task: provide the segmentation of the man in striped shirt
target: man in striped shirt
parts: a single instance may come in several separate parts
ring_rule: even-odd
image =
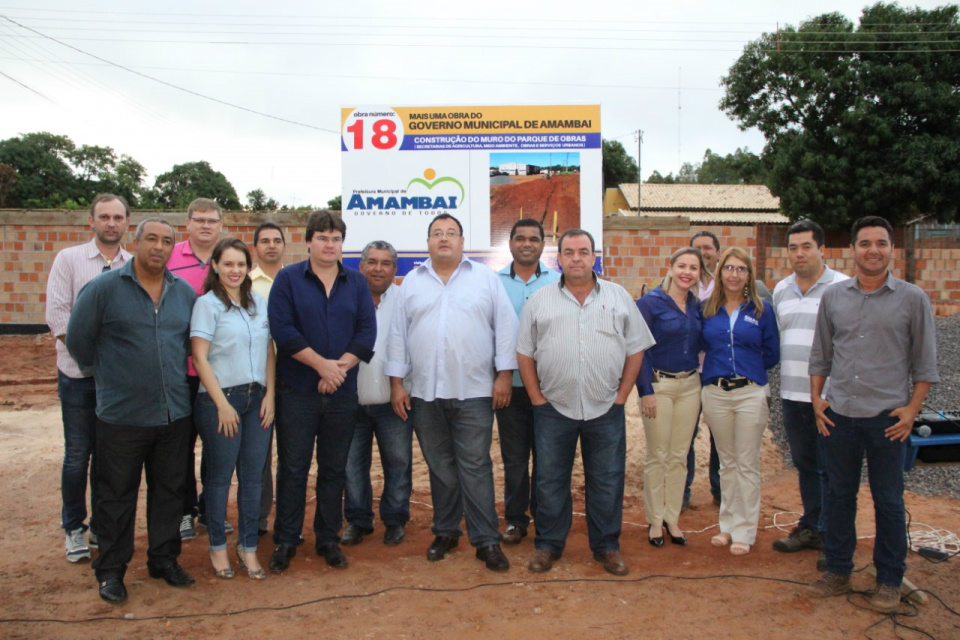
[[[644,351],[655,343],[631,296],[619,285],[598,279],[594,273],[595,248],[592,236],[581,228],[566,231],[558,240],[558,261],[563,273],[559,283],[546,286],[529,299],[522,312],[517,347],[518,367],[534,411],[534,434],[536,451],[535,480],[537,494],[535,551],[528,567],[532,572],[547,572],[561,555],[572,522],[571,474],[579,438],[588,495],[586,506],[589,542],[594,557],[610,574],[625,575],[629,570],[619,551],[625,472],[626,439],[624,405],[638,376]]]
[[[793,224],[787,231],[788,256],[793,273],[778,283],[774,291],[774,305],[780,325],[781,347],[781,399],[783,422],[790,448],[793,464],[797,468],[803,512],[798,524],[787,537],[773,542],[774,550],[788,553],[808,549],[822,549],[822,537],[826,522],[828,487],[825,469],[822,437],[818,435],[810,394],[810,383],[807,371],[821,297],[828,287],[849,277],[829,268],[823,262],[824,233],[820,226],[809,220],[802,220]],[[823,570],[822,550],[817,567]]]
[[[61,480],[62,506],[62,526],[66,532],[65,549],[67,561],[74,562],[90,558],[90,547],[98,548],[94,521],[99,494],[97,487],[91,479],[90,542],[85,539],[86,500],[88,465],[90,476],[95,477],[96,389],[92,371],[82,371],[65,346],[66,330],[77,296],[84,285],[103,272],[121,267],[131,256],[121,245],[129,224],[129,207],[122,197],[111,194],[100,194],[93,201],[88,220],[94,235],[89,242],[60,251],[53,262],[47,282],[46,297],[46,321],[56,340],[58,379],[58,393],[61,404],[65,444]]]

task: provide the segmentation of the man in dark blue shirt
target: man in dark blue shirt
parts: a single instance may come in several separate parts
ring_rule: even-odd
[[[280,270],[271,290],[268,309],[271,333],[277,346],[278,407],[276,428],[278,459],[276,515],[274,525],[275,549],[268,564],[273,572],[286,571],[300,541],[305,513],[306,483],[316,442],[318,466],[314,526],[316,550],[332,568],[346,568],[347,560],[338,546],[346,462],[356,420],[357,406],[357,363],[371,361],[376,337],[376,315],[367,281],[359,272],[341,265],[342,243],[347,229],[341,217],[324,210],[311,214],[305,233],[310,258]]]
[[[175,243],[174,227],[161,218],[148,218],[137,226],[134,258],[122,267],[94,278],[80,291],[67,328],[66,346],[81,368],[92,368],[97,383],[96,478],[100,495],[96,516],[101,551],[93,564],[102,598],[113,604],[127,599],[123,578],[133,554],[137,498],[142,473],[145,467],[147,482],[148,571],[152,578],[163,578],[172,586],[188,586],[195,581],[177,562],[181,547],[179,531],[180,512],[184,496],[191,424],[191,410],[186,376],[191,312],[196,296],[191,286],[165,268]]]

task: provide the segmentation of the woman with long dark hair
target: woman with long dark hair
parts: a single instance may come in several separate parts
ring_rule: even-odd
[[[731,247],[723,253],[717,265],[715,289],[703,307],[703,338],[705,346],[702,399],[704,416],[714,437],[720,463],[721,502],[719,513],[719,533],[710,540],[714,546],[729,546],[732,555],[745,555],[755,542],[760,506],[760,447],[769,416],[766,391],[767,371],[777,365],[780,357],[778,325],[771,304],[758,296],[753,263],[748,253],[739,247]]]
[[[191,320],[192,353],[201,384],[195,407],[195,420],[203,443],[208,475],[204,485],[211,560],[217,578],[232,578],[234,574],[229,559],[224,526],[231,479],[236,469],[238,481],[237,501],[239,514],[237,560],[252,579],[265,579],[266,575],[257,558],[258,528],[263,469],[268,453],[274,416],[274,376],[275,354],[270,338],[266,301],[251,290],[251,255],[246,245],[238,239],[223,239],[215,246],[204,285],[206,293],[197,300]]]

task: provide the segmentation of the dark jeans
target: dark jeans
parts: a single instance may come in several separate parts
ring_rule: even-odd
[[[58,370],[58,394],[60,399],[64,434],[64,452],[61,477],[62,511],[62,526],[67,532],[86,527],[84,523],[87,517],[86,499],[88,472],[89,468],[91,502],[90,517],[90,529],[96,533],[94,526],[99,495],[97,484],[94,480],[96,476],[96,390],[94,377],[72,379]]]
[[[812,403],[781,398],[783,422],[790,449],[792,461],[798,472],[800,496],[803,506],[803,514],[799,522],[803,525],[823,533],[827,523],[825,504],[827,503],[829,484],[825,468],[824,453],[824,439],[817,430]]]
[[[384,475],[384,485],[380,500],[380,519],[386,526],[405,525],[410,519],[410,497],[412,489],[412,424],[409,419],[405,421],[397,416],[390,403],[375,405],[362,405],[358,407],[357,420],[347,462],[344,507],[344,515],[349,524],[371,530],[374,524],[373,493],[370,477],[373,441],[375,435]]]
[[[572,522],[571,476],[579,438],[585,478],[585,496],[589,543],[592,552],[599,553],[619,550],[619,541],[622,525],[626,446],[624,406],[614,404],[605,415],[589,420],[576,420],[563,416],[549,403],[533,407],[535,422],[535,437],[538,456],[535,468],[538,505],[536,515],[535,548],[562,553]]]
[[[201,448],[200,477],[200,490],[197,483],[195,453],[196,445],[199,434],[196,423],[192,420],[191,425],[189,449],[187,465],[187,472],[186,489],[182,516],[189,515],[205,519],[205,503],[202,488],[205,483],[207,469]],[[196,400],[199,390],[199,376],[187,376],[191,407],[195,405]]]
[[[719,471],[719,459],[712,433],[709,433],[710,444],[709,467],[708,472],[709,476],[710,490],[712,496],[718,500],[721,498],[721,493]],[[695,443],[698,433],[701,412],[697,419],[697,425],[694,430],[687,458],[687,475],[684,492],[684,502],[688,501],[691,496],[691,487],[695,477],[696,466]]]
[[[356,422],[357,398],[323,395],[316,392],[302,394],[280,380],[278,384],[278,420],[276,427],[278,462],[276,489],[277,500],[274,527],[274,540],[276,544],[299,544],[305,515],[306,487],[315,445],[317,462],[316,505],[313,526],[317,548],[337,543],[342,522],[341,516],[346,464]]]
[[[885,429],[895,424],[898,419],[885,412],[871,418],[847,418],[828,409],[827,415],[836,425],[825,439],[826,469],[829,480],[829,501],[827,505],[827,529],[824,542],[828,572],[849,576],[853,568],[853,556],[857,541],[856,521],[857,503],[864,453],[867,459],[869,485],[874,504],[876,531],[873,559],[877,572],[877,583],[899,588],[904,574],[907,545],[903,491],[903,466],[906,444],[900,441],[891,441],[884,436]]]
[[[265,391],[261,384],[227,387],[223,392],[230,404],[236,411],[240,420],[238,433],[229,438],[219,431],[219,412],[209,393],[199,393],[194,410],[194,420],[204,445],[204,457],[207,461],[207,480],[204,486],[209,543],[211,550],[226,549],[227,540],[224,528],[231,481],[235,469],[238,480],[237,500],[238,508],[238,541],[248,553],[257,549],[262,475],[273,429],[261,427],[260,411]]]
[[[440,399],[429,401],[412,398],[413,423],[423,455],[429,467],[431,492],[434,510],[433,534],[457,537],[461,535],[460,522],[465,513],[470,544],[478,548],[501,542],[495,500],[492,461],[489,454],[492,441],[493,412],[491,396],[464,400]]]
[[[116,425],[99,420],[97,424],[97,453],[98,459],[96,479],[100,489],[96,518],[100,551],[93,564],[98,582],[110,578],[122,578],[133,555],[136,512],[141,476],[145,469],[147,493],[148,566],[162,567],[176,560],[181,550],[179,527],[186,474],[185,468],[192,416],[165,425],[150,427]]]
[[[534,443],[534,421],[532,405],[524,387],[513,387],[511,402],[509,406],[496,411],[501,453],[504,470],[504,510],[506,523],[526,530],[530,522],[527,510],[533,515],[536,511],[536,484],[529,471],[531,456],[535,466],[536,455]]]
[[[259,530],[267,531],[269,516],[273,506],[274,490],[272,457],[273,445],[273,430],[271,430],[270,436],[267,445],[267,451],[265,459],[261,482],[262,486],[261,491],[260,512],[258,527]],[[276,409],[275,411],[275,423],[276,421]]]

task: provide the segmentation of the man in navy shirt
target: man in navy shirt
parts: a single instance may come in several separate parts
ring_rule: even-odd
[[[276,426],[278,459],[276,515],[274,525],[275,549],[268,564],[273,572],[286,571],[300,541],[305,511],[306,482],[316,441],[318,466],[314,526],[316,550],[332,568],[345,568],[348,563],[338,544],[341,525],[341,501],[345,480],[345,469],[357,413],[357,363],[371,361],[376,337],[376,318],[370,290],[362,273],[342,266],[341,257],[346,228],[340,216],[323,210],[312,213],[305,230],[309,259],[280,270],[271,290],[268,309],[271,333],[277,345],[278,411],[279,420]]]

